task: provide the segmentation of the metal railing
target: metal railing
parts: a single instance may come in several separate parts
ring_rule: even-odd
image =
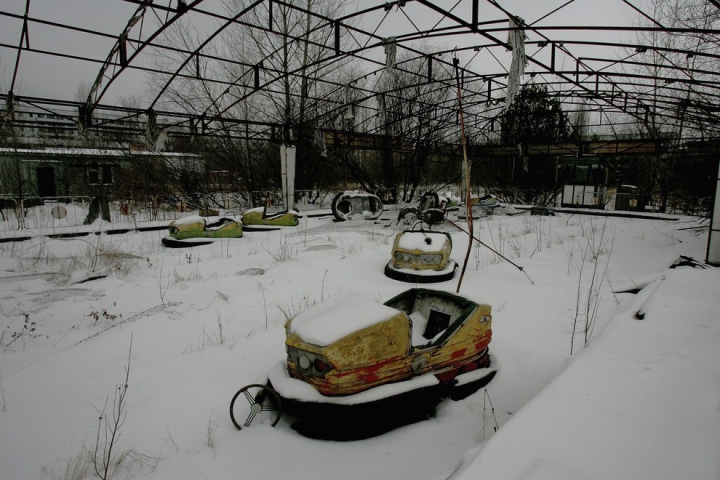
[[[87,210],[91,197],[81,196],[25,197],[19,203],[17,198],[4,194],[0,199],[0,219],[2,223],[1,229],[5,230],[26,229],[42,229],[61,226],[69,226],[82,225],[87,214]]]

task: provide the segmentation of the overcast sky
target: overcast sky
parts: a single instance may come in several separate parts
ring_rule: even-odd
[[[14,90],[20,95],[73,100],[80,84],[93,84],[102,64],[23,52],[21,59],[19,74]],[[116,35],[120,33],[138,6],[119,0],[31,0],[30,15],[35,18]],[[113,39],[80,34],[32,22],[29,31],[29,40],[31,48],[93,58],[99,61],[105,60],[114,43]],[[636,13],[620,0],[576,0],[543,20],[538,25],[629,25]],[[437,20],[425,7],[410,1],[403,12],[393,9],[377,31],[381,36],[392,36],[414,31],[414,27],[404,13],[419,27],[424,28],[434,25]],[[567,0],[498,0],[500,5],[529,23],[533,23],[564,4]],[[143,88],[144,79],[139,73],[127,72],[113,85],[112,92],[102,102],[113,103],[119,95],[138,94]],[[3,15],[0,19],[0,43],[13,46],[19,44],[23,21]],[[0,51],[0,90],[5,94],[9,89],[15,64],[16,50],[2,47]],[[480,20],[501,19],[505,16],[487,1],[480,0]],[[20,15],[24,13],[26,0],[2,0],[0,11]],[[380,11],[361,20],[364,29],[374,30],[386,12]],[[462,0],[453,13],[470,20],[471,0]],[[589,38],[600,34],[586,32],[562,32],[564,38]],[[210,10],[222,9],[221,0],[205,0],[201,7]],[[359,0],[356,8],[385,4],[383,0]],[[499,63],[485,65],[488,69],[499,70],[509,57],[500,52]],[[432,41],[439,42],[447,48],[456,46],[457,36]],[[449,9],[455,4],[455,0],[442,0],[437,3]],[[558,36],[558,32],[546,32],[550,38]],[[481,36],[477,35],[470,40],[485,41]],[[168,0],[157,0],[156,3],[167,5]],[[539,40],[536,35],[530,33],[531,40]],[[439,27],[451,24],[446,19]],[[507,35],[497,34],[504,41]]]

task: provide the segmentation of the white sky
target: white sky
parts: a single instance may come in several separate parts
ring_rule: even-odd
[[[74,99],[79,83],[92,84],[100,69],[100,64],[31,54],[24,51],[15,88],[15,94],[49,98]],[[119,34],[138,6],[118,0],[31,0],[30,16],[68,25]],[[536,25],[629,25],[636,13],[621,1],[576,0]],[[37,49],[91,57],[103,61],[114,44],[113,40],[77,34],[38,24],[31,24],[29,32],[30,46]],[[382,36],[392,36],[415,31],[407,16],[419,27],[426,28],[437,23],[437,17],[425,7],[415,2],[408,2],[402,13],[395,6],[376,33]],[[561,0],[528,2],[520,0],[506,0],[498,2],[506,9],[532,23],[567,2]],[[126,71],[112,87],[104,102],[113,103],[118,96],[136,94],[143,90],[143,78],[141,73]],[[501,71],[509,65],[509,54],[496,50],[496,60],[482,52],[472,66],[475,70],[491,72]],[[0,43],[14,45],[19,43],[22,21],[0,15]],[[15,62],[15,50],[2,48],[0,52],[0,88],[4,93],[9,89]],[[468,42],[486,43],[478,34],[474,39],[464,40],[453,37],[429,40],[434,44],[450,49]],[[504,14],[485,0],[480,0],[480,22],[490,19],[504,19]],[[25,0],[3,0],[1,10],[22,16],[25,8]],[[599,38],[602,34],[590,32],[547,32],[548,37],[581,38]],[[362,19],[360,25],[367,30],[374,30],[385,13],[381,10]],[[470,20],[471,0],[462,0],[453,13]],[[219,0],[205,0],[201,7],[208,10],[218,10],[222,8]],[[379,0],[358,0],[357,9],[386,3]],[[445,8],[451,8],[455,1],[446,0],[438,3]],[[502,32],[495,35],[504,42],[506,35]],[[530,33],[530,40],[538,40],[537,35]],[[613,39],[618,40],[623,34],[615,34]],[[445,19],[438,27],[449,25]],[[610,52],[604,51],[602,56],[608,56]]]

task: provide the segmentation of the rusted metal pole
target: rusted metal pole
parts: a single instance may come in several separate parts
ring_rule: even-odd
[[[458,72],[458,60],[457,57],[454,61],[456,73],[457,90],[462,147],[463,151],[463,170],[465,174],[466,185],[465,186],[466,193],[465,198],[468,233],[468,245],[457,287],[455,292],[459,293],[461,288],[462,283],[469,258],[473,242],[473,223],[471,197],[471,187],[470,172],[467,154],[467,150],[462,103],[462,97],[460,85],[460,78]]]
[[[472,234],[469,234],[471,237],[481,245],[487,248],[494,253],[518,269],[525,274],[529,281],[534,285],[534,283],[527,273],[525,272],[524,267],[520,266],[516,264],[506,257],[480,240]],[[444,220],[444,221],[455,227],[462,232],[468,234],[467,231],[455,223],[447,219]]]

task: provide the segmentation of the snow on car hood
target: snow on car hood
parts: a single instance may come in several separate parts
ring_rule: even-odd
[[[447,236],[443,233],[423,232],[425,233],[405,232],[400,238],[397,247],[405,251],[418,250],[422,252],[435,252],[439,251],[447,240]],[[431,241],[428,243],[427,239]]]
[[[304,342],[320,346],[327,346],[357,331],[387,320],[398,314],[398,310],[351,293],[345,293],[326,301],[294,317],[290,324],[290,332],[299,336]]]
[[[186,217],[185,217],[174,220],[172,223],[177,226],[178,225],[187,225],[205,221],[203,217],[198,215],[191,215]]]

